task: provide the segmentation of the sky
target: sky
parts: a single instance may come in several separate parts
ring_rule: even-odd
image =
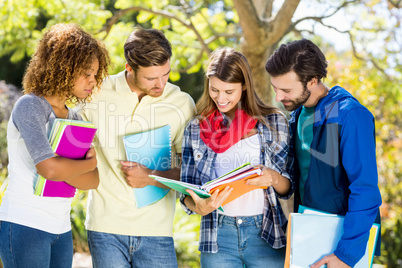
[[[324,26],[319,23],[315,23],[311,20],[307,20],[301,23],[300,22],[298,29],[307,29],[311,30],[314,26],[314,32],[318,35],[322,37],[333,45],[336,50],[343,50],[350,49],[351,47],[348,35],[346,34],[340,33],[337,31]],[[311,2],[305,1],[301,1],[293,17],[293,21],[308,16],[322,16],[323,10],[327,10],[329,6],[325,5],[320,6],[311,4]],[[345,14],[345,12],[341,10],[333,16],[324,20],[325,24],[333,26],[342,31],[349,30],[352,24],[348,18]],[[284,1],[275,1],[279,4]],[[327,13],[331,13],[330,9]]]

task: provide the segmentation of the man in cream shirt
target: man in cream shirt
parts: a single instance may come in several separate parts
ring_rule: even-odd
[[[184,127],[194,114],[194,102],[188,94],[183,92],[176,86],[167,82],[170,70],[171,45],[162,32],[154,29],[136,29],[129,36],[124,47],[124,52],[127,63],[125,71],[109,77],[104,83],[98,93],[94,94],[92,102],[83,108],[83,118],[94,123],[98,130],[95,139],[95,149],[97,154],[100,183],[98,188],[89,193],[86,226],[88,233],[88,241],[94,267],[177,267],[177,263],[172,235],[175,206],[175,192],[171,191],[161,200],[141,208],[137,208],[133,188],[141,188],[147,185],[165,187],[147,176],[151,173],[174,179],[179,179],[180,167],[175,167],[172,160],[172,169],[165,171],[153,171],[138,163],[125,161],[126,157],[123,142],[124,136],[157,128],[169,124],[171,128],[172,156],[179,156],[181,152],[181,143]]]

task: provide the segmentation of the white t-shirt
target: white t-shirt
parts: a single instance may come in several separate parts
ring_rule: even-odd
[[[89,190],[87,215],[85,223],[87,230],[124,235],[137,236],[173,236],[173,223],[176,195],[175,191],[171,191],[161,200],[141,208],[137,208],[133,188],[128,185],[121,170],[121,160],[127,160],[123,142],[123,137],[130,134],[148,131],[169,124],[171,128],[172,154],[181,153],[182,139],[184,128],[187,123],[194,114],[194,102],[191,97],[173,84],[167,83],[161,96],[156,98],[146,95],[139,101],[137,94],[132,92],[126,80],[125,70],[115,75],[112,75],[104,82],[100,91],[93,95],[92,101],[84,107],[82,115],[84,119],[92,122],[98,128],[94,142],[94,146],[97,156],[100,183],[97,190]]]
[[[257,134],[241,140],[235,144],[226,151],[222,153],[218,153],[215,163],[215,170],[217,177],[221,176],[241,165],[248,162],[253,165],[261,164],[260,161],[260,141]],[[228,203],[224,207],[225,212],[218,211],[218,213],[233,217],[258,215],[263,213],[264,205],[264,189],[257,189],[247,193]]]
[[[34,195],[34,185],[38,175],[35,165],[45,160],[54,156],[54,154],[48,140],[48,134],[56,117],[50,104],[44,98],[31,94],[22,96],[16,103],[8,123],[7,133],[8,153],[9,156],[8,175],[9,182],[1,203],[0,210],[0,220],[11,222],[55,234],[61,234],[71,230],[70,216],[71,204],[72,198],[41,197]],[[68,119],[81,119],[80,116],[69,109]]]

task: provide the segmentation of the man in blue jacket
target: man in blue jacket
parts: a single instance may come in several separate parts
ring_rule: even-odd
[[[339,86],[329,88],[321,80],[327,76],[327,62],[324,55],[316,45],[309,40],[303,39],[282,45],[271,56],[268,60],[265,67],[271,78],[271,82],[276,95],[276,100],[282,102],[285,108],[292,112],[290,121],[293,149],[295,156],[295,178],[297,189],[295,193],[295,211],[300,204],[320,210],[345,216],[344,225],[344,233],[333,254],[327,255],[310,267],[317,268],[324,264],[329,268],[352,267],[361,259],[364,254],[369,235],[369,231],[373,223],[380,221],[379,208],[382,202],[378,185],[378,181],[375,146],[375,131],[373,115],[348,92]],[[378,243],[375,255],[379,255],[380,248]]]

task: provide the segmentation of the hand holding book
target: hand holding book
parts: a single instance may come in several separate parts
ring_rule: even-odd
[[[123,137],[123,141],[127,159],[131,164],[138,163],[152,170],[166,171],[172,169],[171,160],[172,159],[171,152],[171,132],[170,125],[165,125],[165,126],[143,132],[128,135]],[[133,191],[137,208],[141,208],[154,203],[162,199],[170,190],[151,185],[146,185],[145,187],[139,188],[133,188]],[[132,172],[126,169],[127,174]],[[125,178],[130,180],[130,176]],[[122,169],[124,173],[124,165]],[[146,169],[142,169],[143,172]]]
[[[217,191],[216,196],[220,191],[222,195],[216,200],[221,201],[221,198],[225,198],[221,205],[223,206],[228,203],[234,200],[240,196],[250,191],[257,189],[266,189],[268,186],[246,185],[247,180],[261,176],[261,169],[253,166],[249,163],[246,163],[214,180],[208,182],[201,186],[173,180],[161,177],[150,175],[150,177],[171,188],[184,194],[190,195],[186,190],[189,189],[196,193],[201,198],[208,198]],[[232,189],[226,198],[226,193],[228,193],[229,189],[223,194],[223,192],[228,185]]]
[[[148,168],[148,167],[137,162],[124,161],[120,161],[121,165],[122,165],[121,169],[124,174],[124,178],[128,185],[133,188],[141,188],[145,187],[149,184],[150,179],[151,180],[148,175],[151,174],[152,170]]]
[[[90,148],[96,132],[96,129],[91,122],[77,120],[63,119],[56,118],[54,122],[48,138],[55,155],[65,158],[74,159],[85,159],[94,158],[93,164],[96,168],[96,160],[94,151],[87,153]],[[70,198],[75,196],[76,188],[69,184],[63,181],[54,181],[45,179],[44,177],[38,174],[35,184],[35,189],[34,194],[39,196],[48,197],[57,197]]]
[[[233,191],[233,187],[227,186],[221,191],[218,189],[212,193],[213,194],[206,198],[199,197],[192,189],[187,189],[186,191],[192,198],[186,204],[191,210],[202,216],[209,214],[213,211],[220,208],[223,211],[222,205],[227,199]]]
[[[289,215],[285,264],[284,268],[299,267],[309,267],[314,263],[317,268],[328,261],[333,262],[337,262],[337,257],[332,254],[335,250],[343,234],[344,216],[333,214],[300,205],[297,213],[292,213]],[[357,268],[371,268],[372,266],[376,243],[380,233],[380,224],[374,223],[371,228],[370,232],[370,236],[368,240],[364,255],[354,267]]]
[[[289,179],[283,176],[276,171],[263,165],[256,165],[255,167],[261,168],[261,172],[260,176],[253,178],[247,180],[246,184],[249,185],[253,185],[267,188],[271,186],[275,189],[276,192],[282,195],[286,195],[290,188],[290,183]]]
[[[92,147],[90,147],[86,153],[85,155],[85,159],[90,159],[95,158],[96,160],[96,152],[94,148]]]

